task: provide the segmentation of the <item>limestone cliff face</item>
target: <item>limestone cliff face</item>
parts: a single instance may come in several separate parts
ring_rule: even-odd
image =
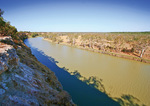
[[[3,53],[1,50],[0,55],[0,74],[4,72],[13,68],[14,67],[18,66],[18,63],[19,59],[14,48],[8,45],[7,47],[9,47],[8,51],[7,48]],[[3,51],[5,49],[4,47]],[[2,51],[2,48],[1,49]]]
[[[30,49],[26,47],[26,46],[22,44],[18,45],[14,43],[10,43],[13,45],[8,45],[7,42],[3,43],[0,42],[0,104],[3,105],[66,105],[71,106],[69,105],[74,105],[68,93],[64,91],[61,85],[58,81],[53,72],[48,69],[47,67],[43,65],[39,62],[37,60],[31,53]],[[13,42],[13,40],[10,41]]]

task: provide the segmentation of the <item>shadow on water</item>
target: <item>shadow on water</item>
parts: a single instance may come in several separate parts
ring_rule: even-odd
[[[122,106],[146,106],[146,105],[141,103],[139,99],[131,95],[122,95],[121,98],[113,98]]]
[[[37,48],[31,47],[31,45],[26,40],[25,44],[29,47],[31,48],[32,53],[38,60],[39,61],[43,64],[49,68],[54,72],[58,79],[61,83],[65,91],[66,90],[71,95],[73,100],[75,103],[76,104],[80,106],[119,106],[119,103],[118,103],[111,98],[106,95],[105,93],[101,92],[95,88],[88,85],[80,80],[74,75],[72,75],[65,70],[65,68],[61,68],[56,65],[57,61],[54,59],[46,55],[41,51],[40,52]]]
[[[77,78],[81,80],[81,81],[94,88],[95,88],[104,93],[107,94],[103,84],[102,83],[102,79],[99,79],[99,78],[95,76],[90,76],[89,78],[83,77],[77,70],[73,72],[71,72],[71,75],[73,75]]]
[[[87,78],[83,76],[76,70],[77,71],[71,72],[71,75],[73,75],[77,78],[84,82],[88,85],[99,90],[100,91],[106,94],[110,97],[111,97],[110,94],[107,93],[104,86],[102,82],[102,79],[97,78],[96,76],[92,76],[88,78]],[[117,98],[111,98],[116,101],[122,106],[147,106],[143,104],[142,104],[139,99],[131,95],[127,95],[123,94],[120,98],[115,97]],[[67,70],[69,69],[64,69]]]
[[[136,104],[132,101],[136,98],[134,97],[130,95],[124,95],[120,98],[110,98],[106,92],[103,84],[102,83],[102,79],[98,79],[97,77],[92,76],[88,78],[83,77],[77,70],[71,73],[68,73],[66,68],[65,67],[61,68],[55,64],[59,62],[54,60],[54,58],[48,56],[41,51],[36,48],[32,47],[29,43],[27,39],[25,42],[25,43],[27,46],[31,48],[32,53],[38,60],[39,61],[50,69],[54,72],[58,79],[61,83],[65,91],[66,90],[71,95],[73,100],[75,103],[76,104],[80,106],[101,106],[119,106],[121,105],[126,106],[127,103],[131,105],[129,106],[139,106],[137,105],[133,105]],[[130,98],[132,97],[132,99]]]

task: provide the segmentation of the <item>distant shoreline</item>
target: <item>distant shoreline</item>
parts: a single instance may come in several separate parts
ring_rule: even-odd
[[[144,59],[139,57],[135,57],[130,55],[117,53],[111,52],[102,51],[98,50],[94,49],[96,50],[92,49],[86,48],[79,46],[74,46],[67,44],[69,43],[63,43],[65,42],[60,43],[52,42],[54,43],[68,46],[77,48],[90,51],[103,54],[107,54],[108,55],[117,57],[126,59],[133,60],[145,63],[149,63],[150,65],[150,60]],[[43,36],[43,40],[47,40],[47,41],[51,42],[53,41],[47,38],[44,38]]]

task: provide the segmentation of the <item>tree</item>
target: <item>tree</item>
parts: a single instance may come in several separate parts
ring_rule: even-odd
[[[10,25],[10,22],[5,22],[2,16],[3,12],[4,13],[0,8],[0,36],[9,36],[14,35],[17,31],[17,29],[13,26]]]
[[[33,37],[37,37],[38,35],[38,33],[35,33],[35,32],[30,35]]]
[[[0,17],[2,17],[2,16],[4,12],[4,10],[3,12],[0,8]]]
[[[139,57],[142,58],[144,54],[144,53],[148,47],[149,45],[150,47],[150,36],[148,35],[145,36],[143,35],[139,38],[140,39],[133,43],[133,45],[134,49],[139,52]]]
[[[118,50],[120,53],[121,49],[120,50],[121,47],[124,43],[124,39],[122,35],[117,35],[115,39],[114,40],[115,47],[117,52]]]

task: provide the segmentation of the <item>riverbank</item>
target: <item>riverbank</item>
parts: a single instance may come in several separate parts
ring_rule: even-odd
[[[48,41],[51,42],[58,44],[65,45],[72,47],[78,48],[81,49],[90,51],[103,54],[107,54],[108,55],[117,57],[127,59],[141,62],[145,63],[149,63],[150,65],[150,60],[146,59],[131,55],[129,55],[122,53],[117,53],[104,51],[95,49],[85,48],[81,46],[77,45],[78,46],[74,46],[64,42],[59,43],[55,42],[54,42],[51,40],[47,38],[43,38],[43,39]]]

